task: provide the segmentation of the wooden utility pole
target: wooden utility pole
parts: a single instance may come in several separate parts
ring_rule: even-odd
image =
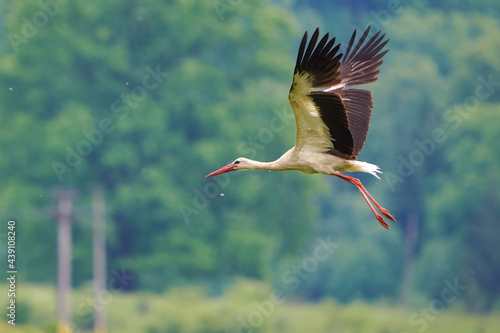
[[[102,188],[96,185],[93,190],[92,201],[93,231],[93,259],[94,281],[94,333],[107,333],[107,320],[105,299],[106,289],[106,239],[105,216],[105,206]]]
[[[70,312],[70,300],[69,302],[71,287],[71,245],[72,247],[71,228],[72,200],[75,192],[69,190],[59,190],[54,193],[58,201],[57,211],[58,221],[58,324],[57,333],[71,333]]]

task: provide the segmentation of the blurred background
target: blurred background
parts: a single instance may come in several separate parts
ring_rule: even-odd
[[[112,0],[96,3],[66,0],[15,1],[3,0],[0,5],[0,148],[0,255],[3,261],[0,303],[2,332],[55,332],[57,328],[58,223],[65,192],[71,209],[71,296],[67,307],[73,332],[93,332],[96,313],[107,313],[106,327],[111,332],[493,332],[500,326],[500,191],[500,21],[500,2],[492,0],[435,1],[387,0],[358,1],[228,0],[201,1],[187,0]],[[287,98],[297,52],[303,32],[316,29],[337,37],[343,51],[354,29],[363,30],[368,26],[386,33],[390,40],[378,82],[364,87],[374,92],[374,109],[367,144],[358,159],[379,165],[384,173],[379,181],[369,175],[358,175],[370,192],[399,220],[387,231],[379,225],[354,186],[333,177],[298,173],[241,172],[205,179],[205,175],[241,156],[267,161],[276,159],[294,144],[295,124]],[[93,227],[96,203],[100,201],[105,222],[106,291],[96,296],[93,292]],[[7,323],[7,236],[9,219],[16,221],[16,326]]]

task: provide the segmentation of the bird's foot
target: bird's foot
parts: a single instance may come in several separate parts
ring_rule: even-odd
[[[388,223],[386,222],[385,221],[381,215],[377,214],[375,216],[380,224],[385,228],[389,230],[390,230]]]
[[[384,216],[393,221],[396,222],[396,219],[392,216],[388,210],[382,207],[381,206],[380,211]]]

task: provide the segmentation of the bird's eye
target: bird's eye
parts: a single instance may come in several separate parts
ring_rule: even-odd
[[[241,162],[238,160],[233,163],[235,164],[239,164]]]

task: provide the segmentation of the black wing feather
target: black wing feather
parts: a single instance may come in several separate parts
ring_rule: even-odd
[[[364,146],[369,129],[370,118],[371,118],[373,104],[371,91],[360,89],[347,89],[345,90],[340,90],[339,93],[346,108],[349,125],[349,129],[353,137],[354,143],[354,147],[352,155],[355,157],[360,153]]]
[[[319,35],[319,28],[317,28],[313,34],[306,50],[307,38],[307,32],[305,33],[300,46],[294,73],[307,74],[311,75],[313,88],[327,87],[337,84],[341,82],[339,69],[340,65],[339,61],[341,58],[342,54],[336,55],[341,45],[334,46],[335,38],[333,38],[327,42],[329,34],[327,34],[323,37],[317,45],[316,45]]]
[[[345,107],[339,94],[322,92],[311,92],[309,95],[317,107],[318,108],[321,119],[328,128],[330,133],[332,142],[334,147],[334,151],[327,151],[331,153],[339,152],[341,154],[336,154],[348,159],[352,159],[355,145],[350,129],[348,117]]]
[[[381,58],[389,51],[387,50],[380,52],[388,42],[388,39],[384,40],[385,34],[380,35],[381,31],[376,33],[364,44],[371,27],[368,27],[354,47],[351,53],[351,50],[354,44],[356,35],[356,31],[353,33],[346,51],[341,61],[340,70],[342,81],[346,86],[364,84],[376,81],[378,73],[379,73],[378,68],[382,63]]]
[[[304,55],[305,46],[307,42],[307,31],[305,32],[300,45],[298,53],[297,58],[296,64],[300,64],[302,61],[303,53]]]

